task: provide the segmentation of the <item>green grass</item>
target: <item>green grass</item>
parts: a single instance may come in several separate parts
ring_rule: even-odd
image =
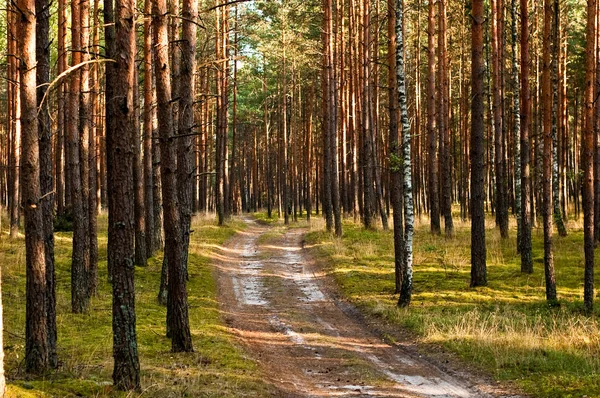
[[[195,352],[190,354],[170,354],[170,340],[164,336],[166,308],[159,305],[156,298],[159,284],[162,253],[151,259],[148,266],[143,268],[137,267],[135,278],[138,347],[141,367],[142,396],[164,397],[261,397],[270,395],[271,387],[262,381],[262,375],[256,364],[245,356],[223,324],[216,300],[216,287],[210,264],[211,256],[218,251],[220,245],[244,226],[242,222],[232,222],[224,227],[218,227],[213,219],[196,218],[194,222],[189,261],[190,280],[188,284],[191,330]],[[99,219],[99,233],[100,258],[99,271],[100,285],[97,297],[92,299],[90,312],[85,315],[70,314],[70,275],[71,233],[56,233],[58,354],[63,366],[43,378],[29,379],[23,372],[25,309],[25,259],[23,238],[11,242],[5,232],[0,239],[0,261],[2,265],[3,291],[5,360],[8,382],[8,397],[73,397],[77,396],[96,397],[130,397],[139,395],[119,393],[112,390],[112,359],[111,286],[107,283],[106,260],[106,216]]]
[[[508,241],[501,239],[492,219],[488,220],[486,233],[489,286],[481,288],[470,289],[470,224],[455,221],[456,237],[450,240],[430,234],[428,220],[417,222],[414,244],[414,291],[412,305],[407,309],[397,309],[394,292],[393,261],[393,235],[391,231],[368,231],[353,223],[345,221],[343,238],[337,239],[321,230],[308,232],[307,244],[338,282],[344,295],[362,309],[408,329],[424,344],[439,344],[499,379],[514,381],[527,392],[536,397],[600,397],[600,326],[598,322],[599,310],[591,318],[583,314],[583,234],[580,226],[571,221],[568,237],[560,238],[555,233],[554,244],[556,275],[560,308],[551,308],[546,304],[543,265],[543,236],[541,230],[533,230],[533,245],[534,273],[526,276],[520,272],[520,255],[516,252],[514,224]]]

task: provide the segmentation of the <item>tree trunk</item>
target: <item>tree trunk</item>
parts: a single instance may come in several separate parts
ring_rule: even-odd
[[[544,260],[546,287],[546,297],[548,302],[552,304],[557,300],[556,289],[556,284],[554,272],[554,262],[552,236],[552,163],[552,79],[552,67],[551,62],[552,38],[553,5],[551,0],[544,0],[544,29],[542,83],[543,127],[543,176],[542,180],[543,188],[543,219],[544,241]]]
[[[142,163],[140,135],[140,114],[139,91],[138,87],[139,81],[138,72],[135,68],[133,102],[134,108],[134,129],[132,137],[132,142],[134,150],[133,163],[134,205],[134,228],[135,232],[134,263],[139,266],[147,266],[146,231],[143,170]]]
[[[148,258],[152,257],[159,247],[154,245],[155,225],[154,215],[153,174],[153,90],[152,80],[153,78],[152,67],[152,51],[151,22],[150,18],[151,12],[151,0],[145,0],[144,5],[144,12],[146,16],[144,20],[144,56],[143,60],[144,68],[144,80],[143,91],[144,99],[143,122],[143,154],[144,198],[146,229],[146,249]]]
[[[472,51],[471,136],[470,158],[471,162],[471,203],[470,210],[472,219],[471,238],[471,287],[487,285],[484,201],[485,197],[484,174],[484,84],[485,70],[483,56],[483,25],[485,21],[483,0],[472,0]]]
[[[168,313],[167,320],[171,335],[173,352],[188,352],[193,351],[189,325],[186,280],[183,264],[183,250],[181,226],[181,219],[178,207],[176,172],[176,141],[173,130],[173,118],[171,96],[170,71],[168,51],[167,13],[166,0],[156,0],[153,5],[154,64],[156,65],[156,86],[158,109],[158,129],[161,146],[161,165],[162,187],[165,239],[165,256],[168,266]]]
[[[403,26],[404,22],[403,7],[403,0],[396,0],[396,38],[397,42],[396,51],[396,72],[399,104],[402,129],[402,142],[403,158],[402,162],[403,176],[404,214],[404,237],[403,268],[402,285],[398,305],[404,307],[409,305],[412,297],[413,281],[413,245],[414,223],[413,197],[412,182],[411,137],[410,124],[408,114],[406,94],[405,72],[404,59],[404,37]]]
[[[16,20],[18,33],[17,44],[20,61],[19,67],[21,83],[20,87],[22,142],[21,174],[25,227],[26,265],[26,327],[25,370],[31,373],[41,373],[48,369],[48,351],[46,301],[46,272],[43,211],[41,202],[39,138],[38,132],[36,90],[36,17],[34,0],[19,0],[16,5],[20,13]]]
[[[35,4],[36,14],[36,56],[37,62],[36,75],[38,118],[39,150],[40,156],[40,185],[45,253],[46,293],[47,338],[48,364],[55,368],[58,364],[56,349],[57,336],[56,321],[55,269],[54,264],[54,206],[53,181],[51,125],[47,98],[43,103],[42,100],[46,93],[50,77],[50,49],[49,36],[50,10],[47,0],[36,0]]]
[[[444,217],[445,227],[445,233],[447,237],[452,237],[454,233],[454,229],[452,215],[452,155],[450,135],[449,114],[449,98],[450,92],[449,88],[448,69],[447,42],[446,37],[446,0],[438,0],[439,10],[439,35],[438,39],[440,72],[439,87],[440,91],[439,95],[440,103],[439,126],[440,132],[440,153],[442,168],[441,173],[443,182],[442,185],[442,209]]]
[[[594,84],[595,60],[596,18],[596,0],[587,0],[586,58],[585,97],[585,128],[583,132],[582,159],[582,166],[584,174],[583,183],[584,238],[585,271],[584,280],[584,307],[587,313],[591,313],[593,309],[594,289],[594,162],[594,125],[593,121],[594,111]]]
[[[531,232],[531,210],[530,198],[531,192],[530,169],[530,147],[529,126],[531,110],[530,105],[529,70],[529,49],[528,0],[520,0],[521,12],[521,54],[520,117],[521,177],[521,215],[519,219],[520,223],[520,240],[518,244],[521,254],[521,271],[525,273],[532,273],[533,271]]]
[[[80,107],[81,69],[71,73],[69,104],[70,122],[68,126],[68,137],[70,172],[71,200],[73,219],[73,244],[71,274],[71,304],[73,313],[83,313],[87,311],[89,304],[88,276],[89,268],[89,228],[88,217],[84,210],[84,194],[82,185],[81,170],[79,123]],[[72,22],[71,26],[72,48],[72,62],[74,66],[80,64],[82,59],[81,53],[80,4],[76,2],[71,2],[71,16]]]
[[[187,263],[191,222],[193,212],[192,203],[192,195],[193,185],[196,180],[196,171],[194,165],[193,131],[194,125],[194,119],[193,104],[195,81],[194,73],[196,69],[196,38],[198,11],[197,1],[191,0],[183,0],[183,8],[182,39],[180,45],[182,55],[181,59],[179,76],[180,82],[179,121],[179,130],[177,161],[177,186],[182,233],[183,266],[187,277]]]
[[[428,18],[428,72],[427,95],[427,117],[428,160],[429,186],[430,227],[433,234],[438,234],[441,232],[439,208],[439,195],[438,168],[436,122],[435,95],[436,90],[435,63],[435,2],[430,1],[428,7],[429,11]]]
[[[108,256],[112,264],[113,298],[112,302],[113,318],[113,356],[114,360],[113,383],[118,390],[140,390],[140,368],[137,349],[134,274],[134,241],[135,237],[134,222],[134,204],[131,199],[134,194],[133,176],[134,140],[135,128],[134,111],[135,25],[135,3],[131,0],[115,0],[116,12],[113,17],[115,22],[115,40],[112,54],[116,62],[106,80],[107,92],[126,94],[106,98],[107,116],[113,120],[107,127],[106,135],[108,184],[109,229],[108,242]]]
[[[396,24],[396,5],[392,0],[388,0],[388,58],[389,74],[388,78],[389,92],[389,146],[390,168],[390,196],[393,212],[394,249],[395,291],[396,295],[401,292],[403,271],[404,237],[402,211],[402,183],[403,166],[400,161],[403,155],[399,140],[398,115],[399,117],[399,93],[397,88],[396,63],[398,57],[396,53],[397,49]],[[402,59],[403,54],[399,55]]]

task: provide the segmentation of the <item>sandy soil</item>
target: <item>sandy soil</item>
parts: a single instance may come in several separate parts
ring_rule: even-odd
[[[261,225],[249,218],[244,218],[249,228],[230,240],[215,262],[219,286],[219,299],[226,322],[232,333],[237,335],[251,357],[258,361],[268,378],[279,390],[278,397],[478,397],[507,396],[493,393],[493,389],[463,378],[436,365],[434,361],[422,358],[397,346],[387,344],[359,317],[354,316],[331,295],[326,285],[330,282],[323,276],[302,247],[303,229],[290,229],[281,234],[271,233],[273,227]]]

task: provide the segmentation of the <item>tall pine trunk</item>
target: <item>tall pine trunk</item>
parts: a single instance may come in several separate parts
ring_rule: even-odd
[[[36,57],[37,61],[36,74],[38,118],[39,149],[40,157],[40,185],[45,253],[47,337],[48,362],[51,367],[56,367],[58,363],[56,348],[57,339],[56,318],[55,272],[54,261],[54,212],[55,194],[53,194],[52,137],[50,116],[47,98],[42,102],[46,93],[50,77],[50,45],[49,41],[50,21],[50,11],[47,0],[36,0],[35,4],[36,12]]]
[[[520,143],[521,155],[520,159],[521,163],[521,214],[519,219],[520,223],[520,240],[518,243],[521,253],[521,271],[527,273],[532,273],[533,271],[531,232],[531,207],[530,198],[531,194],[530,165],[530,147],[529,126],[531,112],[530,107],[529,66],[529,29],[528,0],[520,0],[521,26],[521,54],[520,97]]]
[[[470,210],[472,222],[471,235],[471,280],[470,285],[474,287],[487,285],[484,199],[485,201],[484,168],[484,83],[485,71],[483,55],[483,25],[485,21],[483,0],[472,0],[472,69],[471,78],[472,82],[471,103],[471,144],[470,149],[471,171],[471,199]]]
[[[594,144],[594,91],[595,56],[596,20],[596,0],[587,0],[586,54],[585,103],[585,126],[582,139],[582,166],[584,174],[583,183],[584,238],[585,271],[584,280],[584,309],[589,313],[593,311],[594,288]]]
[[[41,373],[48,369],[48,353],[46,299],[46,268],[44,234],[44,224],[40,183],[40,162],[36,90],[36,17],[34,0],[19,0],[16,5],[19,12],[17,19],[17,46],[19,58],[21,113],[22,143],[21,174],[25,227],[26,265],[26,317],[25,348],[25,368],[27,372]]]
[[[544,259],[546,290],[546,298],[548,302],[553,303],[557,300],[556,289],[556,284],[554,270],[554,263],[552,233],[552,167],[553,163],[552,158],[552,89],[552,64],[551,66],[553,5],[551,0],[544,0],[544,28],[542,81],[543,143],[543,174],[542,181],[543,197],[542,201],[544,241]]]
[[[134,241],[135,237],[134,222],[134,203],[132,199],[134,193],[133,174],[133,146],[135,130],[134,111],[135,25],[135,4],[133,0],[116,0],[114,17],[115,27],[115,39],[111,54],[116,61],[107,76],[106,82],[107,92],[125,94],[108,97],[106,102],[107,116],[113,120],[107,127],[106,134],[108,189],[109,224],[108,239],[108,257],[112,264],[112,281],[113,295],[112,299],[113,321],[113,383],[118,390],[140,390],[140,369],[137,348],[134,275]]]
[[[189,325],[186,280],[183,264],[183,246],[181,228],[181,219],[178,207],[176,172],[176,141],[173,129],[173,114],[172,110],[167,21],[167,11],[166,0],[156,0],[153,5],[154,63],[156,67],[156,86],[158,109],[158,131],[160,139],[160,154],[165,240],[165,256],[168,267],[168,280],[167,319],[172,345],[172,352],[193,351]]]

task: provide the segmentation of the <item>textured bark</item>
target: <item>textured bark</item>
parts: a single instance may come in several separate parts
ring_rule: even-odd
[[[362,152],[361,156],[362,164],[363,202],[363,223],[366,228],[372,228],[375,208],[374,175],[373,164],[372,159],[374,155],[373,140],[373,116],[372,112],[373,100],[371,53],[370,48],[371,39],[370,28],[370,12],[368,4],[361,4],[361,8],[363,24],[362,25],[363,30],[362,39],[362,71],[363,87],[361,87],[363,96],[361,103],[362,107]]]
[[[80,163],[81,162],[80,151],[79,121],[80,103],[81,71],[77,70],[71,74],[69,98],[69,110],[70,122],[68,126],[68,143],[71,195],[71,203],[73,218],[73,244],[71,274],[71,304],[73,313],[83,313],[87,311],[89,304],[89,299],[87,279],[89,268],[89,225],[87,221],[87,216],[84,212],[83,199],[84,201]],[[73,66],[82,62],[81,51],[80,7],[78,2],[71,2],[71,13],[72,60]]]
[[[515,187],[515,213],[517,221],[517,251],[521,252],[521,235],[522,225],[521,216],[522,212],[521,195],[521,144],[520,137],[521,121],[520,92],[519,94],[520,86],[519,73],[517,59],[517,19],[516,21],[517,11],[516,0],[511,0],[511,46],[512,50],[511,61],[511,70],[514,87],[513,92],[513,99],[512,110],[514,118],[514,142],[515,146],[514,165],[515,171],[514,175]],[[527,13],[526,6],[524,12]],[[524,84],[529,84],[526,80]]]
[[[439,87],[440,91],[439,96],[440,103],[439,112],[440,147],[442,188],[442,211],[444,216],[445,228],[445,233],[447,237],[452,237],[454,233],[452,214],[452,151],[450,137],[449,114],[449,98],[450,92],[449,87],[447,45],[446,34],[446,0],[438,0],[439,10],[439,35],[438,40],[440,72]]]
[[[543,214],[544,246],[544,261],[546,288],[546,300],[551,303],[555,302],[557,298],[556,291],[556,284],[554,270],[554,263],[552,233],[552,212],[553,208],[552,201],[552,128],[552,86],[551,65],[553,5],[551,0],[544,0],[544,28],[542,82],[543,140],[543,175],[542,179],[543,191],[543,202],[542,206]]]
[[[51,367],[56,367],[58,363],[56,348],[57,335],[56,326],[56,305],[55,282],[54,251],[54,207],[53,180],[51,126],[48,101],[41,102],[46,92],[50,77],[50,53],[49,32],[50,12],[48,0],[35,0],[36,16],[36,84],[37,88],[36,97],[38,112],[38,125],[40,164],[40,186],[45,254],[47,337],[48,362]]]
[[[97,293],[98,281],[98,239],[97,232],[98,226],[97,219],[98,215],[101,210],[101,200],[100,184],[98,178],[98,159],[104,157],[98,154],[97,141],[97,136],[102,135],[98,116],[99,112],[99,80],[98,65],[95,65],[92,70],[91,81],[90,106],[89,149],[88,159],[89,169],[89,185],[88,210],[90,241],[89,268],[88,281],[89,295],[92,296]],[[95,1],[93,11],[93,35],[92,50],[95,55],[99,53],[99,6],[98,1]],[[97,55],[93,57],[98,60]]]
[[[79,163],[81,181],[82,201],[82,214],[81,218],[85,232],[83,237],[82,247],[85,265],[85,273],[83,277],[84,287],[88,302],[92,292],[90,280],[91,269],[98,266],[91,263],[92,257],[97,261],[97,253],[93,257],[91,252],[92,240],[96,240],[96,229],[92,230],[90,224],[90,219],[89,215],[90,211],[90,162],[89,164],[90,155],[89,146],[91,123],[90,81],[89,80],[90,74],[89,63],[81,67],[79,94]],[[81,0],[78,5],[79,7],[79,25],[80,43],[79,47],[81,55],[80,62],[88,62],[90,59],[90,0]],[[97,248],[97,242],[93,245]]]
[[[193,103],[195,83],[194,73],[196,69],[196,38],[198,11],[197,1],[191,0],[183,0],[183,8],[182,39],[180,44],[181,52],[181,57],[179,77],[180,81],[179,122],[179,131],[177,161],[177,187],[180,212],[181,216],[183,263],[187,275],[187,263],[190,234],[191,220],[193,212],[192,195],[193,186],[196,180],[196,173],[194,163],[193,133],[194,121]]]
[[[217,99],[216,110],[216,151],[215,160],[216,164],[215,187],[215,195],[217,216],[219,225],[224,225],[225,219],[229,217],[228,207],[226,202],[227,194],[227,175],[226,171],[227,155],[227,117],[228,101],[227,78],[228,63],[227,56],[226,23],[227,6],[217,9],[216,59],[221,60],[220,65],[217,65],[216,80],[216,95]]]
[[[502,0],[492,0],[492,68],[491,72],[493,89],[494,145],[495,158],[495,176],[496,180],[495,189],[496,194],[495,198],[496,216],[496,221],[502,237],[507,239],[508,235],[508,209],[506,189],[506,169],[504,147],[504,131],[505,127],[504,123],[503,104],[503,80],[504,60],[502,56],[502,50],[504,45],[503,38],[504,36],[502,28],[503,24],[503,13]]]
[[[521,195],[520,242],[518,242],[521,253],[521,271],[527,273],[533,273],[531,233],[531,207],[530,198],[531,192],[530,169],[530,161],[529,124],[531,111],[530,106],[529,69],[529,49],[528,0],[520,0],[521,10],[521,59],[520,114],[521,180]]]
[[[113,356],[114,360],[113,383],[118,390],[140,390],[140,369],[137,348],[134,279],[134,204],[132,198],[134,194],[133,173],[133,146],[135,130],[133,93],[135,60],[135,4],[133,0],[116,0],[114,17],[115,23],[115,38],[113,55],[116,62],[106,79],[107,91],[114,94],[106,99],[107,117],[111,117],[112,123],[108,126],[106,134],[107,146],[109,222],[108,255],[112,265],[113,298],[112,302],[113,318]]]
[[[593,122],[594,108],[594,91],[595,54],[596,20],[596,0],[587,0],[587,9],[586,48],[586,66],[585,89],[585,127],[582,134],[583,143],[582,147],[583,189],[584,235],[585,275],[584,273],[584,308],[589,313],[593,311],[594,288],[594,176],[594,126]]]
[[[396,295],[401,292],[403,275],[404,241],[402,197],[402,165],[399,163],[402,156],[402,148],[399,141],[399,130],[398,126],[399,108],[399,97],[397,85],[396,66],[397,52],[396,23],[396,5],[394,1],[388,0],[388,34],[389,38],[388,47],[388,55],[389,77],[388,81],[389,89],[389,145],[390,167],[390,196],[393,212],[394,252],[395,288]]]
[[[559,160],[558,157],[558,130],[559,94],[558,79],[559,75],[558,70],[559,54],[560,50],[559,43],[559,4],[558,0],[554,0],[552,36],[552,90],[553,94],[552,101],[552,186],[553,208],[553,220],[560,236],[567,236],[567,232],[562,215],[560,204]]]
[[[9,214],[10,236],[11,239],[17,238],[20,224],[20,191],[22,187],[20,183],[21,143],[21,124],[20,115],[21,111],[20,84],[20,78],[19,74],[17,41],[20,35],[17,29],[19,14],[15,9],[16,5],[12,2],[8,6],[9,10],[7,18],[9,21],[8,25],[9,33],[9,52],[11,55],[8,60],[8,64],[10,75],[12,82],[10,101],[10,117],[11,121],[10,130],[11,135],[10,140],[10,152],[9,167],[10,171],[9,180]]]
[[[402,146],[403,158],[402,162],[403,176],[404,222],[404,235],[403,272],[401,291],[398,306],[408,306],[411,300],[413,285],[413,246],[414,224],[413,194],[412,185],[411,134],[407,105],[405,76],[404,55],[404,37],[403,26],[404,22],[403,7],[403,0],[396,0],[396,38],[397,42],[396,51],[396,73],[402,131]]]
[[[148,258],[152,257],[158,248],[154,244],[155,223],[154,219],[153,170],[153,141],[152,137],[153,133],[153,88],[152,81],[153,77],[152,68],[152,49],[151,24],[150,13],[151,15],[151,0],[145,0],[144,5],[144,13],[146,16],[144,20],[144,56],[143,60],[144,70],[144,79],[143,92],[144,98],[143,121],[143,154],[144,198],[146,229],[146,255]]]
[[[105,26],[105,47],[106,57],[113,60],[115,56],[115,36],[114,13],[114,0],[105,0],[103,13]],[[114,84],[105,84],[105,132],[111,131],[115,131],[115,127],[113,125],[114,120],[112,106],[114,105],[112,101],[106,99],[110,99],[114,97]],[[106,82],[114,80],[113,74],[115,69],[114,63],[107,63],[105,67]],[[107,265],[108,281],[112,282],[112,269],[113,263],[110,250],[107,254]],[[106,157],[108,161],[108,148],[105,146],[107,155]],[[108,133],[106,138],[108,142]]]
[[[20,86],[22,142],[21,175],[25,228],[26,264],[26,315],[25,370],[31,373],[41,373],[48,369],[48,351],[46,301],[46,273],[43,212],[41,200],[39,139],[37,117],[36,84],[36,33],[35,0],[21,0],[16,3],[19,12],[17,23],[18,33],[17,44],[20,61],[19,68],[21,82]]]
[[[439,208],[439,193],[437,147],[435,96],[436,89],[435,64],[435,3],[430,1],[428,7],[429,11],[428,18],[428,72],[427,95],[427,117],[428,163],[429,185],[428,184],[429,197],[430,219],[430,226],[432,234],[438,234],[441,232]]]
[[[484,174],[484,84],[485,71],[483,56],[483,25],[485,21],[483,0],[472,0],[472,62],[471,141],[470,153],[471,167],[471,204],[470,209],[472,221],[471,236],[471,287],[487,285],[484,201],[485,197]]]
[[[134,81],[134,91],[133,95],[134,103],[134,129],[132,137],[132,144],[134,149],[133,166],[134,200],[134,227],[135,233],[134,264],[140,266],[147,266],[146,231],[145,209],[144,194],[144,182],[142,162],[140,118],[140,109],[138,84],[139,80],[138,73],[136,67]]]
[[[65,176],[62,172],[66,169],[63,155],[65,146],[64,144],[66,133],[66,122],[67,98],[66,94],[67,90],[67,83],[61,81],[58,86],[57,105],[57,132],[55,148],[56,188],[57,216],[62,217],[65,213]],[[66,40],[67,40],[67,27],[66,0],[58,0],[58,44],[57,48],[58,52],[57,67],[57,74],[59,75],[65,71],[67,67]]]
[[[176,173],[176,141],[173,130],[173,120],[171,96],[170,71],[168,51],[167,14],[166,0],[156,0],[153,5],[153,12],[154,62],[156,69],[156,86],[158,109],[158,129],[160,140],[161,170],[165,238],[165,256],[168,266],[168,320],[173,352],[189,351],[193,350],[189,325],[186,280],[183,263],[181,220],[178,208]]]

